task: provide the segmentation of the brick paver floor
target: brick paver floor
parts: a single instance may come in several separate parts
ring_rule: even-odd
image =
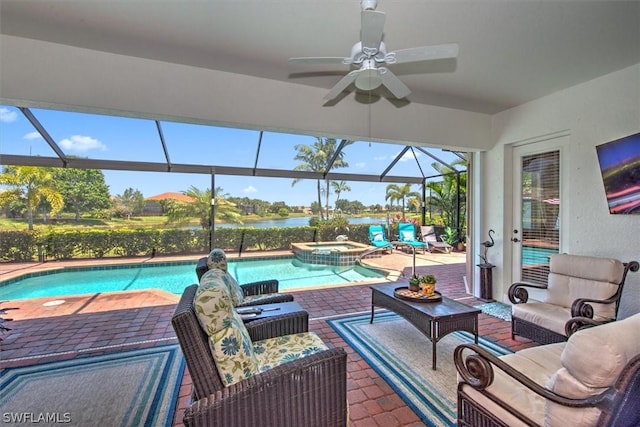
[[[0,368],[33,364],[85,355],[167,344],[177,342],[169,321],[179,296],[157,290],[104,293],[56,298],[44,298],[6,302],[3,307],[18,307],[8,314],[15,320],[8,324],[13,330],[3,336],[0,349]],[[289,291],[310,315],[310,329],[331,345],[345,348],[347,352],[347,384],[350,407],[350,425],[354,427],[374,426],[419,426],[423,425],[417,416],[359,354],[349,347],[326,322],[327,318],[362,312],[371,312],[369,283],[337,287]],[[445,295],[471,305],[481,302],[465,292],[463,277],[465,273],[464,254],[427,254],[416,255],[416,269],[419,274],[431,273],[438,277],[437,290]],[[511,340],[510,323],[481,313],[479,319],[479,333],[514,351],[536,344],[524,339]],[[395,251],[391,254],[367,261],[391,272],[393,278],[411,275],[413,261],[411,255]],[[95,261],[75,262],[66,263],[22,264],[1,265],[0,280],[39,269],[84,264],[93,265]],[[185,370],[174,419],[174,426],[180,426],[184,410],[190,403],[191,382],[189,373]],[[126,262],[142,262],[138,259]]]

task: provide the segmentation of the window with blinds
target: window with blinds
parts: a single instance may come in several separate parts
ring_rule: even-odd
[[[521,216],[522,220],[521,271],[521,277],[523,281],[546,284],[549,270],[549,255],[559,252],[560,226],[559,216],[560,210],[560,151],[551,151],[522,157],[522,197]]]

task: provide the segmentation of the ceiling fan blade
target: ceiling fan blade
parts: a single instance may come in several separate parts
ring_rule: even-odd
[[[454,43],[450,44],[446,44],[403,49],[388,53],[385,57],[385,63],[394,64],[431,60],[456,58],[458,54],[458,45]]]
[[[294,58],[289,58],[288,62],[291,64],[312,65],[333,64],[348,65],[352,63],[351,58],[337,57],[292,57]]]
[[[344,90],[351,84],[355,81],[357,77],[361,70],[353,70],[341,79],[330,91],[324,98],[326,100],[331,100],[335,98]]]
[[[361,36],[362,48],[368,48],[378,50],[382,39],[385,20],[385,12],[366,10],[361,13]]]
[[[388,69],[384,67],[379,67],[378,72],[382,79],[382,83],[396,98],[401,99],[406,97],[411,93],[410,89],[397,77]]]

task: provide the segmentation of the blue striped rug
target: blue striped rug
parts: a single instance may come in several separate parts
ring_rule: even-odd
[[[171,426],[184,368],[184,360],[178,344],[92,356],[80,357],[72,359],[16,368],[10,368],[0,371],[0,412],[3,422],[23,425],[132,426]]]
[[[329,325],[397,392],[404,401],[421,419],[428,426],[455,426],[457,417],[456,370],[453,361],[453,351],[458,344],[473,342],[473,336],[465,332],[456,332],[448,335],[440,340],[437,345],[437,371],[432,370],[432,362],[431,342],[411,324],[395,313],[384,311],[375,315],[374,324],[369,324],[370,314],[350,316],[328,320]],[[500,355],[511,353],[511,351],[481,337],[479,341],[480,345]]]

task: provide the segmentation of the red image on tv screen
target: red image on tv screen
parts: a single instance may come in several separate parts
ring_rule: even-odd
[[[604,185],[609,210],[611,214],[640,214],[640,133],[603,144],[596,147],[602,178]]]

